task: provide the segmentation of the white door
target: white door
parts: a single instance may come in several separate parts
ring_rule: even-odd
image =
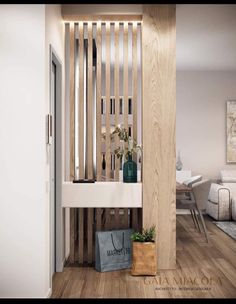
[[[51,240],[50,245],[51,243],[51,279],[55,271],[55,251],[56,234],[55,236],[56,231],[55,226],[56,228],[56,204],[55,200],[56,196],[56,190],[55,185],[56,187],[56,182],[55,177],[56,179],[55,168],[55,159],[56,161],[55,152],[56,151],[55,146],[56,139],[55,136],[55,117],[56,95],[56,66],[52,61],[51,70],[51,96],[50,109],[50,113],[52,117],[52,124],[51,126],[52,130],[52,134],[50,154],[50,197],[51,229],[51,237],[50,235]]]

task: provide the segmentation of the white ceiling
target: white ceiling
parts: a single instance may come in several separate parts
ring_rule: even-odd
[[[236,5],[177,5],[176,14],[176,60],[177,70],[236,70]]]

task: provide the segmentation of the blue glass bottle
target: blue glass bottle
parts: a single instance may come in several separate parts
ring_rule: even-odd
[[[136,183],[137,181],[137,164],[132,159],[132,155],[130,154],[128,154],[128,159],[123,165],[123,182],[130,183]]]

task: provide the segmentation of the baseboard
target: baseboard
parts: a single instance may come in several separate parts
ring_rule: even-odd
[[[50,298],[52,294],[52,288],[49,288],[48,292],[46,296],[46,298]]]
[[[177,209],[176,211],[176,215],[189,214],[191,214],[189,210],[182,209],[184,210]]]
[[[190,210],[182,209],[177,209],[176,211],[176,215],[182,215],[187,214],[191,215]],[[202,211],[202,214],[206,214],[206,212],[204,211]]]

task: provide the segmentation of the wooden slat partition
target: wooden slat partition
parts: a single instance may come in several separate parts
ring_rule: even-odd
[[[105,157],[106,163],[106,180],[108,181],[110,180],[111,170],[111,157],[110,138],[110,23],[106,23],[106,76],[105,74],[106,80],[106,153]]]
[[[109,21],[103,22],[99,21],[91,23],[91,20],[87,22],[80,20],[77,24],[70,23],[70,128],[71,132],[70,137],[70,178],[73,179],[75,174],[75,139],[74,135],[75,127],[75,87],[79,85],[78,97],[79,99],[78,131],[79,137],[78,141],[79,161],[79,178],[84,179],[86,169],[89,178],[95,177],[97,181],[102,181],[102,145],[101,134],[104,127],[107,135],[105,142],[106,149],[105,156],[106,163],[105,178],[106,181],[111,181],[113,176],[111,168],[111,154],[114,153],[111,143],[110,138],[111,127],[117,126],[122,123],[120,120],[120,98],[123,98],[123,125],[127,130],[130,123],[128,118],[129,104],[129,98],[132,98],[132,113],[133,117],[132,136],[137,141],[137,123],[142,123],[137,121],[137,100],[138,88],[137,79],[138,69],[137,46],[137,22],[133,22],[132,35],[132,92],[130,97],[129,86],[129,75],[128,46],[129,37],[128,29],[130,22],[121,22],[117,21],[113,22],[114,26],[114,84],[114,96],[111,96],[111,24]],[[131,228],[141,231],[142,227],[142,210],[125,208],[81,208],[81,209],[70,209],[70,227],[71,231],[70,242],[70,263],[88,264],[91,265],[94,261],[95,231]],[[93,126],[94,122],[93,111],[94,104],[93,91],[93,26],[96,26],[96,142],[96,174],[94,177],[93,158]],[[87,25],[88,43],[88,71],[87,78],[88,84],[87,93],[87,97],[84,96],[85,78],[84,80],[84,41],[86,24]],[[78,27],[79,53],[78,57],[79,67],[79,75],[78,84],[75,84],[75,31],[74,26]],[[106,106],[105,125],[102,125],[101,105],[102,91],[102,79],[105,79],[105,100]],[[85,160],[84,155],[85,140],[84,135],[84,123],[86,118],[84,116],[84,107],[86,101],[87,103],[87,148],[86,152],[87,162],[87,168],[84,167]],[[123,38],[123,75],[120,77],[120,32],[122,23],[124,25]],[[102,24],[105,24],[105,75],[102,74]],[[118,182],[119,178],[120,160],[116,158],[115,163],[114,180]],[[111,108],[110,99],[115,99],[115,115],[111,118]],[[115,142],[117,147],[119,144],[119,139],[116,135]],[[120,91],[123,81],[123,92]]]
[[[138,92],[137,75],[138,71],[137,52],[137,22],[133,23],[132,33],[128,31],[131,22],[114,22],[114,83],[114,96],[110,95],[111,77],[110,69],[111,67],[111,27],[110,22],[105,22],[105,50],[106,54],[105,67],[105,75],[102,75],[102,23],[98,22],[93,25],[92,21],[85,23],[81,21],[77,24],[70,23],[70,106],[70,131],[70,171],[71,181],[74,177],[75,173],[75,142],[74,130],[75,126],[75,115],[74,111],[75,105],[75,81],[74,79],[75,69],[74,65],[75,59],[74,48],[75,50],[75,33],[74,26],[79,26],[79,82],[76,86],[79,86],[78,96],[79,98],[78,132],[79,136],[78,142],[79,164],[79,178],[83,179],[87,170],[87,177],[91,178],[95,177],[98,181],[102,180],[102,171],[101,167],[102,161],[102,144],[101,135],[102,127],[105,127],[106,137],[106,145],[105,158],[106,162],[105,179],[107,181],[114,180],[119,181],[119,159],[115,158],[115,170],[111,169],[111,158],[114,152],[111,144],[109,135],[112,127],[121,124],[128,130],[131,120],[133,125],[131,126],[133,139],[137,140],[137,96]],[[93,134],[94,113],[93,82],[93,26],[96,27],[96,91],[96,135]],[[84,35],[84,30],[86,24],[88,39],[88,53],[87,98],[84,94],[84,89],[85,83],[84,76]],[[130,33],[132,36],[132,93],[130,97],[129,82],[131,83],[129,76],[129,65],[128,46]],[[105,77],[105,96],[106,110],[105,125],[102,125],[101,105],[102,89],[101,80]],[[120,79],[119,45],[120,37],[121,24],[123,24],[123,72],[122,79]],[[96,176],[94,176],[93,157],[93,136],[96,136]],[[84,121],[85,123],[84,110],[85,102],[87,102],[87,127],[86,140],[84,137]],[[110,102],[111,98],[115,100],[115,115],[112,120],[110,112],[111,106]],[[133,118],[129,121],[129,99],[131,97]],[[123,123],[120,119],[120,99],[124,100],[122,112],[123,116]],[[86,143],[86,163],[87,167],[85,169],[84,149]],[[119,144],[119,139],[117,135],[115,138],[116,148]],[[120,92],[120,85],[123,81],[123,93]]]
[[[92,22],[88,22],[88,92],[87,90],[88,98],[88,147],[87,151],[88,159],[88,177],[89,179],[93,179],[93,39],[92,26]]]
[[[96,78],[97,76],[96,85],[96,99],[97,97],[96,104],[96,169],[97,169],[96,173],[96,177],[97,181],[101,181],[102,167],[102,163],[101,142],[101,59],[102,61],[101,55],[102,57],[101,50],[101,22],[97,22],[97,31],[96,35],[97,41],[97,63],[96,70],[97,68],[97,73]]]
[[[143,65],[142,69],[143,75],[143,224],[145,228],[153,224],[157,226],[157,236],[156,238],[157,246],[158,269],[165,269],[175,268],[176,256],[176,199],[175,190],[176,186],[175,171],[175,126],[176,104],[176,18],[175,5],[144,5],[143,20],[142,50],[143,58]]]
[[[79,122],[78,127],[79,141],[78,139],[79,147],[79,178],[82,179],[84,178],[84,29],[83,22],[79,22],[79,90],[78,94],[79,98]]]
[[[119,22],[115,22],[115,39],[114,43],[115,49],[114,76],[114,85],[115,103],[115,126],[118,127],[119,123]],[[119,164],[120,162],[118,158],[116,156],[115,165],[115,171],[114,178],[117,182],[119,179]],[[118,147],[119,143],[119,138],[117,134],[115,138],[116,147]]]

